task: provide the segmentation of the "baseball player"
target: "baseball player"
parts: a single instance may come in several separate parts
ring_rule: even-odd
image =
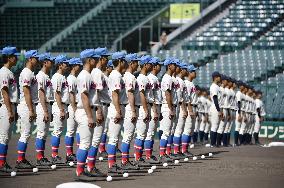
[[[230,138],[231,130],[233,123],[234,121],[235,123],[236,109],[236,105],[235,100],[236,102],[235,90],[236,84],[234,84],[234,80],[231,78],[229,78],[228,83],[228,89],[229,89],[227,93],[228,93],[228,106],[230,113],[230,118],[227,123],[224,130],[223,143],[224,146],[230,146]]]
[[[187,106],[186,102],[187,92],[184,80],[188,73],[187,70],[187,64],[186,62],[182,62],[180,65],[180,71],[178,75],[176,77],[177,83],[178,81],[177,94],[177,98],[178,102],[177,106],[176,115],[177,124],[175,129],[174,132],[173,140],[174,148],[174,153],[173,155],[179,157],[177,156],[182,156],[180,149],[181,147],[181,135],[184,128],[186,117],[187,119],[188,113]]]
[[[52,86],[51,81],[49,75],[54,63],[55,58],[53,57],[48,53],[44,53],[39,56],[39,60],[41,63],[42,67],[41,69],[36,76],[36,78],[38,85],[38,96],[39,102],[37,106],[36,104],[36,113],[37,117],[36,118],[37,132],[35,146],[36,144],[37,160],[37,165],[42,166],[49,166],[53,164],[46,158],[45,158],[44,154],[46,139],[48,132],[50,124],[51,116],[51,104],[53,101],[53,97]]]
[[[68,63],[71,69],[70,73],[67,78],[68,85],[69,89],[68,88],[69,93],[69,97],[70,105],[69,104],[68,109],[67,128],[65,137],[66,157],[66,162],[75,162],[76,160],[76,156],[73,151],[74,138],[76,130],[77,130],[77,123],[75,120],[75,112],[77,108],[78,97],[77,94],[77,76],[80,71],[83,64],[80,58],[75,58],[75,57],[68,60]]]
[[[108,155],[106,151],[106,147],[105,147],[107,139],[107,135],[109,120],[108,116],[105,116],[104,126],[104,130],[101,138],[101,142],[99,148],[99,155],[104,158],[107,158],[107,154]],[[111,94],[109,90],[109,76],[113,69],[113,67],[112,60],[109,60],[107,64],[107,67],[105,71],[104,72],[104,77],[106,85],[105,87],[107,87],[108,91],[108,99],[105,100],[107,101],[106,103],[108,107],[109,108],[111,101]],[[107,110],[108,112],[108,109]]]
[[[157,76],[160,71],[161,71],[161,67],[164,63],[159,59],[160,58],[154,57],[150,60],[153,65],[152,71],[149,73],[148,78],[151,85],[151,88],[153,93],[153,97],[152,101],[154,101],[151,110],[151,120],[150,120],[148,129],[144,145],[145,150],[146,154],[146,162],[147,162],[151,164],[155,164],[159,163],[159,160],[151,153],[153,152],[154,140],[155,131],[159,122],[161,119],[161,103],[162,105],[161,87],[160,82]]]
[[[136,131],[135,146],[134,145],[135,151],[135,158],[136,162],[138,165],[142,165],[145,161],[142,157],[143,152],[144,142],[148,128],[149,122],[151,118],[151,109],[153,106],[153,93],[151,89],[151,85],[147,75],[152,69],[152,67],[151,56],[147,55],[140,57],[140,59],[139,64],[141,69],[140,73],[137,78],[137,82],[139,90],[140,98],[137,103],[140,106],[138,110],[138,115],[136,127]]]
[[[193,140],[193,144],[196,144],[198,140],[199,127],[202,119],[202,111],[203,105],[201,100],[200,99],[202,91],[202,87],[201,89],[198,85],[194,86],[196,87],[196,98],[197,96],[196,103],[196,116],[194,126],[195,124],[192,139]]]
[[[172,162],[172,159],[167,155],[166,154],[166,148],[168,140],[169,134],[170,136],[173,120],[175,117],[175,109],[173,103],[173,90],[174,92],[173,86],[173,82],[172,75],[175,73],[176,67],[175,59],[169,58],[164,61],[164,65],[167,69],[166,72],[163,77],[161,82],[162,100],[161,113],[163,117],[163,118],[160,123],[160,128],[162,131],[162,133],[160,141],[160,161],[163,162]]]
[[[129,161],[129,153],[131,140],[133,139],[135,128],[137,121],[139,111],[140,103],[139,104],[140,98],[139,87],[136,79],[134,75],[132,74],[137,70],[140,59],[137,54],[128,54],[125,58],[128,64],[128,66],[123,78],[125,85],[127,98],[123,98],[127,100],[128,101],[121,101],[125,104],[127,104],[125,108],[125,117],[123,125],[124,130],[123,135],[121,146],[122,155],[121,166],[123,170],[133,170],[137,169],[137,167]]]
[[[64,75],[68,69],[68,61],[66,55],[60,55],[56,57],[55,62],[57,72],[53,75],[51,80],[53,89],[54,97],[54,102],[52,106],[53,121],[52,122],[54,129],[52,133],[51,141],[52,151],[52,163],[56,164],[63,163],[62,157],[58,156],[58,151],[60,143],[60,138],[63,130],[63,126],[65,121],[68,117],[69,94],[69,88],[68,83],[65,76]]]
[[[175,112],[175,118],[173,120],[171,129],[170,134],[168,138],[166,150],[166,154],[170,157],[173,158],[171,150],[173,142],[173,139],[175,128],[177,124],[177,117],[178,119],[177,112],[177,105],[178,103],[177,92],[179,85],[177,78],[176,80],[176,75],[180,73],[181,70],[179,66],[180,61],[178,59],[174,58],[173,59],[174,64],[176,64],[176,69],[172,76],[173,85],[172,90],[173,95],[172,96],[172,101]],[[177,156],[174,157],[177,158]]]
[[[257,91],[256,93],[256,97],[255,102],[257,115],[255,117],[255,124],[254,128],[253,135],[255,142],[256,145],[258,145],[260,144],[258,134],[259,136],[259,133],[262,120],[263,121],[266,114],[265,112],[264,105],[261,99],[262,97],[262,93],[261,91]]]
[[[243,86],[244,84],[243,96],[241,104],[242,104],[242,109],[241,107],[242,113],[242,118],[239,134],[239,139],[240,145],[243,145],[245,141],[245,131],[247,127],[248,117],[248,111],[247,113],[248,107],[248,95],[247,97],[248,91],[248,85],[244,83]]]
[[[9,164],[6,162],[6,158],[8,149],[8,144],[10,137],[12,124],[15,120],[15,114],[16,106],[18,102],[18,95],[17,84],[14,75],[11,71],[11,67],[15,66],[17,62],[17,57],[19,54],[16,49],[16,47],[6,47],[1,50],[4,65],[0,70],[0,87],[1,91],[0,98],[0,123],[1,121],[0,130],[0,172],[4,172],[9,173],[13,171]]]
[[[20,74],[19,80],[20,96],[20,102],[17,108],[17,110],[19,117],[19,122],[21,125],[21,135],[18,144],[18,157],[15,168],[22,169],[31,169],[35,167],[25,158],[25,156],[27,145],[31,132],[31,128],[33,125],[36,118],[36,114],[35,109],[38,102],[38,86],[36,78],[33,72],[38,63],[39,56],[36,50],[30,50],[25,53],[26,63],[25,67]]]
[[[94,129],[96,121],[96,110],[94,105],[97,99],[96,84],[94,83],[94,79],[91,74],[91,72],[95,67],[99,56],[96,55],[94,49],[86,49],[80,53],[80,57],[83,63],[83,70],[79,74],[77,78],[77,82],[78,100],[77,109],[75,112],[75,119],[78,124],[78,130],[80,137],[80,144],[76,154],[77,160],[76,179],[83,180],[93,180],[93,176],[89,174],[87,170],[84,170],[89,148],[90,148]]]
[[[196,72],[197,68],[193,65],[189,65],[187,69],[188,71],[188,76],[186,81],[185,79],[185,84],[187,92],[188,98],[186,102],[188,107],[188,115],[185,122],[184,129],[183,131],[181,140],[182,144],[182,152],[184,156],[190,157],[194,155],[190,152],[188,150],[189,143],[191,142],[191,136],[193,132],[195,124],[196,112],[196,107],[197,99],[196,92],[196,88],[193,82],[193,81],[196,77]]]
[[[221,143],[223,135],[224,130],[227,123],[228,117],[229,117],[228,106],[228,89],[226,89],[228,83],[227,80],[228,80],[227,76],[223,75],[221,75],[221,84],[219,87],[220,95],[219,106],[223,114],[223,118],[220,119],[220,122],[217,130],[216,145],[217,147],[221,146]]]
[[[244,90],[244,86],[242,82],[240,81],[237,82],[239,89],[236,93],[236,101],[237,109],[235,121],[235,125],[234,140],[234,146],[239,146],[239,133],[241,125],[242,120],[242,116],[243,112],[242,113],[243,107],[242,103],[243,101],[244,96],[243,94]]]
[[[206,102],[205,113],[206,118],[204,132],[204,141],[207,145],[208,141],[209,130],[211,129],[210,115],[209,111],[210,113],[210,109],[212,104],[210,96],[210,93],[208,89],[207,88],[206,95]]]
[[[220,121],[223,117],[223,113],[219,105],[221,97],[220,88],[218,85],[221,81],[221,74],[218,72],[213,72],[212,74],[212,78],[213,82],[210,87],[210,96],[213,104],[211,105],[210,110],[210,116],[211,128],[210,135],[211,143],[211,147],[215,147],[216,146],[217,132],[218,126],[220,122]]]
[[[109,173],[114,173],[121,172],[121,168],[116,164],[116,146],[118,142],[118,139],[125,115],[125,108],[127,104],[122,102],[127,101],[126,97],[125,84],[122,77],[123,72],[126,66],[125,53],[123,52],[117,52],[112,54],[112,58],[114,67],[114,70],[110,73],[109,78],[109,89],[111,93],[111,97],[112,101],[109,108],[108,116],[110,120],[109,123],[109,127],[108,136],[109,136],[107,148]]]
[[[199,98],[199,115],[198,115],[200,120],[199,131],[199,138],[202,145],[204,142],[204,134],[205,134],[204,132],[206,124],[207,120],[208,122],[207,106],[207,102],[206,93],[207,95],[206,89],[202,88],[201,90],[201,94]]]
[[[95,50],[95,54],[100,57],[97,60],[96,67],[92,70],[91,74],[94,80],[94,82],[96,86],[97,97],[95,103],[96,115],[97,123],[94,129],[91,147],[90,148],[88,154],[87,161],[88,159],[87,168],[88,172],[93,175],[96,176],[105,176],[105,174],[104,174],[98,170],[95,166],[96,158],[98,150],[105,124],[104,117],[107,113],[108,108],[110,100],[109,97],[108,89],[103,71],[105,70],[108,62],[108,56],[110,56],[109,52],[108,52],[107,48],[96,48]]]

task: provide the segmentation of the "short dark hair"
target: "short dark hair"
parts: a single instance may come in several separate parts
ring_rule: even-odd
[[[2,55],[2,60],[5,65],[8,61],[8,59],[16,55]]]

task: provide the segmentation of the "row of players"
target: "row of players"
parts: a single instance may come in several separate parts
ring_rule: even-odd
[[[197,142],[198,132],[201,140],[208,140],[208,134],[210,129],[211,147],[220,146],[222,139],[224,147],[228,145],[230,130],[234,121],[236,125],[235,137],[237,145],[240,137],[240,143],[249,142],[253,128],[257,138],[260,122],[265,114],[261,100],[261,93],[255,91],[245,83],[238,82],[215,71],[212,75],[213,82],[209,93],[202,89],[198,91],[193,83],[197,68],[187,63],[174,58],[168,58],[162,62],[159,58],[146,55],[140,57],[136,54],[127,54],[123,52],[109,53],[106,48],[86,49],[80,53],[80,58],[67,59],[65,55],[51,57],[49,53],[39,54],[34,50],[25,52],[26,64],[19,77],[20,98],[17,97],[17,84],[13,74],[10,70],[16,63],[18,54],[15,47],[7,47],[2,50],[4,65],[0,71],[1,98],[0,133],[0,167],[2,171],[11,171],[11,167],[7,164],[6,159],[11,124],[15,119],[15,111],[17,110],[21,127],[21,134],[18,144],[18,156],[16,169],[35,167],[25,158],[25,154],[32,124],[35,122],[37,126],[36,146],[37,158],[37,165],[41,166],[62,163],[62,159],[58,154],[60,139],[65,121],[67,121],[67,132],[65,137],[66,153],[66,160],[77,162],[76,178],[86,179],[105,175],[95,168],[96,157],[99,150],[107,153],[108,159],[109,172],[115,173],[121,170],[133,170],[146,163],[156,164],[193,156],[187,149],[193,135],[193,142]],[[44,156],[45,142],[50,121],[54,127],[51,138],[52,154],[51,162]],[[160,123],[160,154],[159,159],[152,155],[155,131]],[[121,147],[122,159],[121,167],[116,164],[116,149],[122,125],[124,129]],[[135,137],[135,165],[129,161],[130,142]],[[78,133],[79,147],[76,155],[72,152],[76,128]],[[160,83],[157,76],[163,66],[167,67]],[[50,80],[49,73],[55,63],[56,72]],[[41,64],[41,69],[35,77],[34,73],[35,68]],[[140,66],[140,73],[137,78],[133,75]],[[65,76],[70,66],[70,73],[66,80]],[[142,159],[143,149],[146,153],[146,159]],[[109,140],[105,148],[107,135]],[[241,89],[236,92],[237,86]],[[110,55],[112,60],[107,60]]]

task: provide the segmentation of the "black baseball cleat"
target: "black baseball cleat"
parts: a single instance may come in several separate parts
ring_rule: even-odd
[[[65,164],[63,160],[60,156],[54,156],[56,157],[52,157],[51,160],[52,164]]]
[[[169,157],[173,160],[180,160],[182,158],[177,154],[170,154]]]
[[[95,177],[89,176],[90,175],[86,172],[84,171],[79,175],[75,175],[74,179],[76,180],[74,181],[86,181],[87,182],[94,181],[97,179]]]
[[[32,169],[36,167],[27,160],[25,159],[21,161],[17,161],[16,164],[15,168],[20,169]]]
[[[162,163],[171,163],[174,161],[167,155],[162,155],[164,156],[160,156],[159,161]]]
[[[128,171],[124,170],[116,164],[115,164],[110,168],[108,169],[108,173],[116,173],[121,174]]]
[[[161,162],[153,155],[151,156],[150,157],[150,158],[145,160],[147,163],[152,164],[160,164]]]
[[[10,165],[6,162],[3,164],[4,165],[0,167],[0,172],[9,173],[13,172],[14,171]]]
[[[140,157],[138,161],[135,161],[135,164],[139,167],[148,167],[153,166],[151,164],[147,162],[141,157],[141,159]]]
[[[107,177],[107,175],[103,173],[98,169],[95,167],[94,168],[92,171],[85,170],[86,175],[90,176],[91,177]]]
[[[108,153],[106,151],[102,151],[104,152],[99,153],[99,157],[103,157],[105,159],[109,158],[108,157]]]
[[[71,155],[67,155],[66,158],[66,163],[73,162],[77,162],[76,155],[74,154],[69,154]]]
[[[131,170],[140,170],[140,167],[134,164],[129,161],[128,160],[125,164],[121,163],[121,169],[126,171]]]
[[[36,165],[39,166],[51,166],[52,165],[52,161],[51,163],[47,158],[42,158],[38,160],[37,161]]]
[[[187,151],[181,154],[188,158],[189,157],[193,157],[194,156],[191,152]]]

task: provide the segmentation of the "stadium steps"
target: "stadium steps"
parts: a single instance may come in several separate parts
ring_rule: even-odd
[[[38,49],[41,45],[47,41],[59,32],[72,23],[80,17],[86,12],[96,6],[100,1],[87,1],[83,3],[57,2],[54,3],[54,7],[6,7],[6,8],[3,14],[0,14],[0,25],[2,26],[0,30],[0,46],[10,45],[14,45],[21,49]]]
[[[90,47],[95,46],[102,46],[111,47],[115,39],[132,27],[160,9],[169,3],[169,1],[161,0],[156,1],[148,0],[141,1],[115,1],[107,7],[106,11],[104,11],[95,16],[61,41],[57,45],[52,47],[51,51],[56,52],[62,51],[69,52],[77,52]]]

